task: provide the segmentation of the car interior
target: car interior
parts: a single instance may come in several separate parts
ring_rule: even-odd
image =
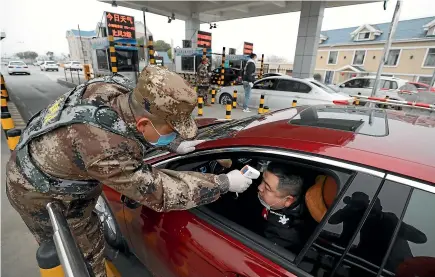
[[[283,164],[288,167],[291,173],[303,178],[303,192],[301,196],[308,210],[304,214],[304,225],[307,221],[303,245],[314,232],[317,226],[333,203],[340,190],[350,177],[352,172],[337,171],[336,169],[323,168],[313,163],[301,162],[287,158],[279,157],[267,154],[263,155],[248,153],[220,153],[190,158],[186,164],[186,160],[176,160],[162,166],[165,168],[180,171],[195,171],[205,173],[222,174],[227,173],[235,169],[240,169],[248,165],[260,171],[260,177],[243,193],[238,194],[230,192],[223,195],[216,202],[197,208],[207,213],[217,215],[215,218],[222,219],[227,225],[241,229],[244,236],[248,236],[257,242],[263,243],[267,248],[276,250],[282,253],[286,260],[293,261],[300,251],[295,252],[275,244],[265,238],[264,229],[266,221],[262,215],[263,207],[258,198],[258,187],[262,181],[262,175],[267,169],[267,165],[271,162]]]

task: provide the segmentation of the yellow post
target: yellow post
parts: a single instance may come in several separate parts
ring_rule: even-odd
[[[61,277],[65,276],[64,272],[57,253],[55,246],[54,241],[50,240],[51,241],[46,241],[42,242],[38,249],[36,253],[36,258],[38,265],[41,277]]]
[[[8,110],[7,101],[6,97],[2,95],[1,98],[1,111],[2,113],[6,112],[10,112]]]
[[[297,100],[293,100],[292,103],[292,107],[296,107],[297,105]]]
[[[8,112],[2,112],[1,115],[1,122],[2,128],[6,134],[8,132],[6,131],[13,129],[15,127],[14,124],[13,119],[12,121],[11,114]]]
[[[118,71],[117,64],[117,60],[115,47],[114,38],[114,37],[110,35],[108,36],[109,44],[110,57],[111,65],[111,70],[112,74],[116,74]]]
[[[198,97],[198,116],[203,116],[203,97]]]
[[[268,106],[264,106],[263,111],[263,113],[268,113],[269,111],[269,107]]]
[[[107,275],[107,277],[121,277],[121,276],[120,272],[119,272],[111,261],[108,261],[106,258],[105,262],[105,266]]]
[[[259,79],[261,79],[263,75],[264,71],[264,54],[262,54],[261,63],[259,77]]]
[[[89,64],[84,64],[83,69],[86,82],[87,81],[89,81],[91,79],[90,66]]]
[[[13,151],[16,147],[19,141],[21,134],[21,130],[19,129],[12,129],[7,131],[7,142],[10,150]]]
[[[5,85],[5,81],[3,76],[4,75],[0,74],[1,75],[1,79],[0,83],[1,87],[1,96],[5,97],[7,101],[8,99],[9,101],[9,97],[8,92]]]
[[[233,101],[232,105],[234,106],[232,106],[235,110],[237,107],[237,90],[234,90],[233,95]]]
[[[149,36],[148,39],[148,43],[149,59],[149,64],[154,65],[156,64],[154,54],[153,40],[153,36]]]
[[[358,97],[354,97],[354,105],[359,105],[359,98]]]
[[[212,89],[212,93],[211,104],[215,104],[215,100],[216,90],[214,89]]]
[[[264,101],[265,96],[262,94],[260,98],[260,101],[258,110],[258,114],[263,114],[264,110],[263,112],[264,105],[265,99]]]
[[[232,104],[230,100],[228,100],[226,106],[226,112],[225,119],[231,119]]]

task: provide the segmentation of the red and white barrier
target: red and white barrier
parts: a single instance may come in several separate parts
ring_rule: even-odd
[[[397,100],[393,100],[388,98],[372,97],[357,95],[351,95],[351,97],[357,98],[365,102],[368,102],[382,104],[387,104],[395,106],[398,106],[423,109],[426,110],[435,111],[435,105],[426,103],[418,102],[405,101]]]

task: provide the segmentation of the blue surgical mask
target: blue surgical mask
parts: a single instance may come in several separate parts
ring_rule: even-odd
[[[156,146],[165,146],[169,145],[172,141],[174,141],[176,137],[176,133],[174,132],[172,132],[166,135],[161,135],[157,130],[152,123],[151,124],[155,130],[159,135],[159,140],[158,138],[157,142],[150,142],[151,145]]]

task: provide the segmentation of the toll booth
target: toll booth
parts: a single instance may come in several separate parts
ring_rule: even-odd
[[[243,77],[244,71],[245,66],[250,57],[248,56],[250,55],[227,55],[226,60],[227,62],[228,60],[228,67],[238,69],[240,73],[240,76]]]
[[[203,48],[175,48],[175,72],[181,74],[196,74],[196,70],[201,62],[203,53]],[[212,58],[211,49],[207,49],[207,57],[210,61],[210,66],[209,71],[211,68],[211,64]]]
[[[116,45],[116,43],[136,45],[137,43],[135,39],[120,38],[115,40],[115,45],[116,52],[118,73],[123,75],[133,81],[136,79],[137,73],[139,70],[138,47],[132,46]],[[107,75],[111,75],[111,65],[109,47],[109,41],[107,37],[99,37],[91,40],[92,56],[92,67],[94,76]]]

